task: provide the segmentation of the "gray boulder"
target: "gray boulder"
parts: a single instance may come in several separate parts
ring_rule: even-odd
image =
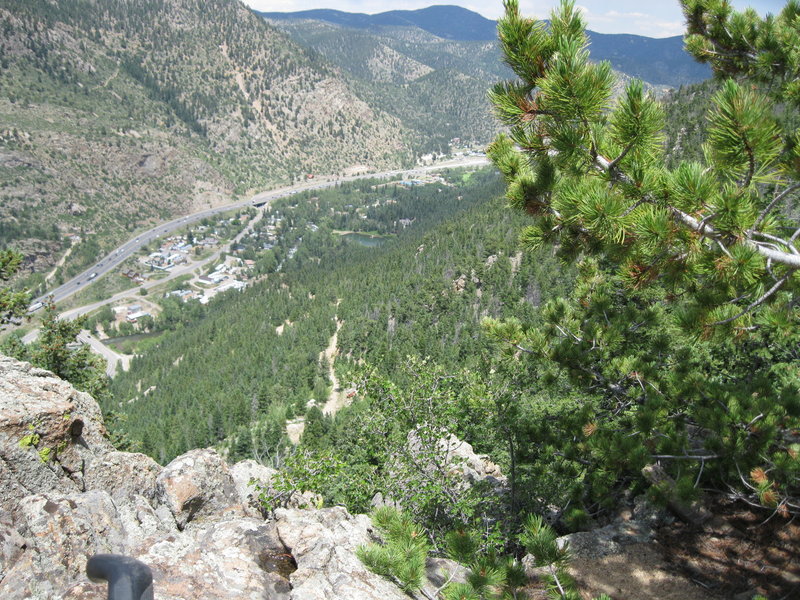
[[[197,449],[178,457],[166,466],[156,479],[156,501],[170,510],[180,530],[184,529],[189,521],[206,518],[232,518],[245,516],[245,511],[240,502],[230,469],[218,453],[212,449]]]
[[[151,501],[155,500],[157,479],[163,468],[151,458],[144,454],[110,451],[95,459],[84,475],[84,483],[87,490],[95,489],[108,491],[115,498],[124,498],[141,495]]]
[[[136,557],[152,568],[157,597],[168,600],[186,598],[214,600],[218,599],[289,600],[291,588],[286,576],[295,567],[276,533],[274,523],[266,523],[261,519],[239,518],[232,520],[215,522],[203,527],[192,527],[181,535],[168,537],[154,544],[148,552]]]
[[[231,473],[238,497],[239,501],[246,509],[249,516],[257,517],[264,516],[262,507],[259,501],[257,492],[254,487],[250,482],[255,481],[263,486],[268,487],[273,477],[277,471],[271,468],[260,464],[254,460],[248,459],[235,464],[231,468]]]
[[[77,390],[48,371],[0,355],[0,498],[4,498],[4,507],[15,514],[17,508],[13,503],[31,494],[52,492],[67,493],[82,491],[84,487],[84,474],[97,457],[114,450],[105,437],[106,432],[99,407],[91,396]]]
[[[289,576],[293,587],[291,600],[302,600],[345,599],[352,600],[409,600],[407,596],[387,580],[367,570],[354,553],[356,548],[376,540],[371,534],[371,520],[365,515],[351,516],[342,506],[311,511],[294,509],[277,509],[276,514],[278,536],[296,561],[297,570]]]

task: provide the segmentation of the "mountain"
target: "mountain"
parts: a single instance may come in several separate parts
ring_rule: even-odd
[[[589,32],[591,54],[595,60],[608,60],[614,69],[656,85],[675,87],[700,82],[712,77],[711,68],[697,62],[684,50],[683,36],[664,38],[652,38],[628,34],[603,34],[595,32]]]
[[[392,28],[375,32],[365,29],[349,29],[323,21],[292,20],[274,22],[295,41],[353,78],[361,96],[407,125],[410,130],[419,133],[412,143],[423,153],[448,151],[448,142],[454,138],[470,141],[476,146],[485,146],[499,130],[499,125],[494,118],[486,96],[487,91],[493,83],[510,75],[498,57],[494,43],[477,41],[448,41],[415,27]]]
[[[78,241],[67,258],[67,272],[93,260],[99,251],[148,223],[229,200],[237,195],[318,172],[336,173],[358,164],[378,168],[412,163],[414,155],[413,140],[423,138],[370,99],[363,98],[351,78],[316,54],[305,50],[235,0],[155,0],[148,2],[65,0],[59,2],[0,0],[0,181],[0,246],[13,245],[27,255],[34,285],[69,247],[69,236]]]
[[[399,120],[414,132],[411,145],[421,153],[442,153],[451,149],[450,140],[459,139],[461,144],[473,147],[485,146],[500,129],[487,98],[487,90],[498,81],[511,78],[513,74],[502,62],[496,40],[495,23],[463,8],[448,6],[433,6],[422,10],[389,12],[376,15],[355,14],[332,10],[314,10],[295,13],[258,13],[310,52],[352,77],[360,96]],[[627,55],[629,45],[612,46],[609,51],[615,52],[615,64],[626,68],[618,72],[619,88],[630,78],[628,70],[650,82],[649,73],[638,72],[635,53],[641,51],[635,43]],[[641,44],[658,45],[661,41],[641,38]],[[678,68],[670,64],[663,68],[670,73]]]
[[[257,13],[276,24],[283,21],[313,20],[348,28],[365,30],[377,35],[391,35],[398,28],[421,30],[442,39],[457,42],[496,42],[496,22],[485,18],[479,14],[457,6],[433,6],[417,10],[393,11],[371,15],[324,9],[284,13],[276,12],[263,12]],[[628,34],[603,34],[589,31],[590,49],[593,59],[609,61],[615,69],[633,77],[639,78],[654,85],[675,87],[704,80],[711,76],[709,68],[696,62],[683,48],[682,36],[658,39]],[[495,55],[499,64],[499,51]]]
[[[314,9],[289,13],[269,12],[257,13],[268,19],[306,19],[323,21],[351,28],[373,29],[377,27],[416,27],[444,39],[464,41],[490,41],[496,39],[496,22],[485,18],[479,14],[459,6],[447,5],[438,5],[416,10],[397,10],[371,15],[360,13],[350,13],[329,9]]]

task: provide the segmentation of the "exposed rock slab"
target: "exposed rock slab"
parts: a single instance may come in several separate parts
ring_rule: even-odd
[[[246,513],[240,503],[235,484],[228,465],[214,449],[200,449],[191,451],[175,459],[165,467],[156,480],[156,497],[158,503],[167,506],[175,518],[178,528],[183,529],[192,519],[232,517],[242,517]]]
[[[289,564],[289,558],[275,531],[275,525],[256,519],[240,518],[193,529],[179,536],[171,536],[153,545],[147,553],[136,557],[153,569],[155,589],[159,598],[233,599],[289,600],[291,588],[285,574]]]
[[[255,481],[264,486],[268,486],[277,471],[271,468],[260,464],[254,460],[248,459],[235,464],[231,468],[231,473],[238,497],[240,503],[245,506],[249,516],[257,517],[262,515],[262,509],[258,499],[258,495],[254,487],[250,482]]]
[[[83,474],[88,464],[98,456],[114,450],[107,440],[99,406],[90,395],[80,392],[48,371],[0,355],[0,498],[4,499],[4,507],[13,513],[17,510],[13,502],[33,493],[59,492],[66,493],[84,490]]]
[[[311,511],[293,509],[280,509],[276,510],[277,530],[281,540],[294,557],[298,569],[289,576],[293,587],[291,600],[347,599],[352,600],[409,600],[407,596],[387,580],[367,570],[354,553],[356,549],[375,540],[371,533],[371,522],[366,515],[351,516],[342,506]]]

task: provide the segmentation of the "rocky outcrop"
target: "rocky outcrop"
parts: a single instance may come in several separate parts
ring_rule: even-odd
[[[647,500],[645,496],[635,498],[633,507],[624,511],[610,523],[604,526],[587,531],[577,532],[560,537],[556,541],[560,548],[568,544],[572,555],[577,558],[593,559],[621,553],[624,547],[652,541],[659,526],[672,520],[667,511],[654,505]]]
[[[471,486],[481,483],[488,485],[497,495],[502,495],[507,490],[508,484],[507,477],[503,475],[498,465],[494,463],[485,455],[476,454],[471,445],[452,434],[447,435],[435,441],[435,448],[426,448],[426,441],[422,439],[416,430],[412,430],[408,435],[407,447],[411,455],[415,457],[417,462],[422,462],[427,469],[433,470],[437,468],[437,464],[441,465],[464,486]],[[437,460],[433,461],[431,457],[432,453],[436,455]]]
[[[220,518],[225,516],[242,517],[244,513],[229,467],[216,451],[204,449],[191,451],[175,459],[164,468],[156,479],[156,498],[158,503],[168,507],[180,530],[184,529],[190,520],[213,517]]]
[[[297,570],[290,576],[294,587],[292,600],[318,600],[339,598],[351,600],[367,600],[371,598],[382,598],[386,600],[407,600],[407,596],[386,580],[366,570],[354,553],[358,546],[374,541],[370,534],[371,526],[369,518],[363,515],[350,516],[344,508],[335,507],[312,511],[290,509],[277,509],[276,514],[278,535],[297,562]]]
[[[273,519],[265,521],[250,483],[253,478],[268,484],[275,471],[249,460],[229,467],[215,450],[193,450],[162,467],[145,455],[116,451],[106,439],[101,413],[95,400],[45,371],[0,355],[0,598],[99,600],[106,597],[106,586],[90,582],[84,573],[88,558],[99,553],[123,554],[136,558],[152,568],[155,594],[160,600],[207,599],[305,600],[309,599],[398,600],[406,597],[394,585],[367,570],[354,555],[359,545],[373,541],[370,522],[366,516],[352,516],[344,509],[279,509]]]
[[[72,386],[41,369],[0,356],[0,496],[3,500],[4,508],[16,516],[19,501],[29,494],[81,492],[86,489],[84,477],[85,467],[96,458],[114,450],[105,437],[105,431],[99,407],[89,395],[75,390]]]

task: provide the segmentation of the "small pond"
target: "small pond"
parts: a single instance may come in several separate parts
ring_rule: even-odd
[[[359,244],[366,247],[377,247],[382,245],[386,240],[385,236],[371,235],[354,232],[345,234],[342,237],[348,240]]]

